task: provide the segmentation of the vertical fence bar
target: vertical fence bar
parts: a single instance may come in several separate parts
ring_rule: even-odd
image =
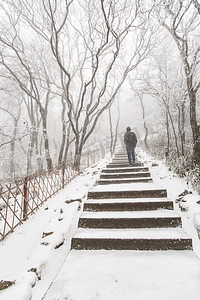
[[[25,177],[24,180],[23,195],[23,220],[26,220],[27,219],[28,205],[28,191],[27,187],[28,181],[28,177]]]
[[[7,198],[6,207],[5,219],[3,231],[3,237],[5,237],[6,233],[6,228],[7,224],[8,214],[9,200],[10,197],[8,196],[10,195],[11,183],[9,186]]]
[[[71,154],[71,162],[67,165],[65,161],[59,169],[59,177],[62,177],[57,182],[55,178],[58,174],[58,169],[55,169],[56,174],[52,175],[46,172],[41,172],[35,176],[33,182],[32,176],[24,177],[20,183],[16,185],[16,195],[13,195],[13,190],[11,184],[7,187],[7,191],[5,191],[5,195],[7,195],[7,199],[5,207],[5,216],[1,213],[4,220],[3,231],[0,235],[3,237],[0,239],[4,239],[6,235],[13,231],[15,227],[22,223],[22,221],[27,220],[29,215],[51,196],[61,189],[59,188],[64,188],[67,183],[79,174],[77,169],[71,166],[72,164],[72,151]],[[107,140],[99,141],[99,147],[93,150],[88,151],[84,153],[84,168],[86,168],[93,164],[98,160],[105,156],[107,147]],[[14,205],[14,211],[9,203],[10,194],[12,194],[15,202]],[[9,224],[10,213],[13,213],[18,223],[12,221],[12,225]],[[3,198],[2,193],[3,189],[0,184],[0,197]],[[20,203],[18,203],[18,193],[20,193]],[[18,218],[18,213],[17,209],[20,209],[20,215]],[[35,201],[35,197],[37,197],[37,202]],[[7,230],[7,226],[11,229]]]
[[[65,183],[64,185],[65,181],[65,165],[63,161],[62,166],[62,180],[61,178],[62,182],[62,189],[64,189]]]

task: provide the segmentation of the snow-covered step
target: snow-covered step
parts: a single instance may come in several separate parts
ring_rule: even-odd
[[[158,211],[138,211],[108,212],[83,212],[79,220],[79,227],[90,228],[149,228],[172,227],[181,227],[181,218],[174,211],[166,210],[160,210]]]
[[[124,178],[118,179],[120,178],[114,179],[101,179],[97,181],[97,184],[101,185],[114,184],[132,183],[136,183],[141,182],[145,183],[146,182],[152,182],[152,178],[150,177],[143,177],[139,178],[140,177],[136,178]]]
[[[88,192],[88,198],[84,205],[84,211],[79,220],[79,228],[72,240],[72,249],[103,249],[107,250],[111,249],[120,250],[179,250],[192,249],[192,241],[184,232],[181,228],[181,217],[177,215],[173,209],[173,202],[167,198],[167,190],[156,186],[151,182],[152,180],[148,167],[143,166],[139,161],[133,166],[127,166],[127,155],[121,155],[114,158],[112,162],[107,165],[107,168],[103,169],[99,180],[94,188]]]
[[[119,156],[114,156],[112,159],[112,161],[118,160],[119,161],[124,161],[124,160],[128,161],[128,156],[126,155],[121,155]]]
[[[124,168],[129,167],[129,163],[126,161],[124,162],[120,162],[122,163],[117,162],[113,162],[108,164],[106,167],[109,168]],[[130,167],[135,167],[144,166],[143,164],[139,163],[135,163]]]
[[[121,161],[119,162],[123,161],[126,161],[127,163],[128,159],[128,156],[127,155],[123,156],[125,155],[122,155],[118,156],[114,156],[112,159],[112,161]],[[137,158],[136,162],[140,162]]]
[[[151,177],[150,172],[128,172],[126,173],[103,173],[100,175],[100,179],[122,178],[130,178],[147,177]]]
[[[104,186],[105,185],[99,185],[94,188],[90,191],[88,193],[88,199],[93,199],[114,198],[152,198],[167,197],[167,191],[166,189],[158,188],[152,183],[133,183],[131,184],[126,184],[120,185],[112,184]]]
[[[165,209],[173,210],[173,201],[166,198],[134,198],[132,199],[128,198],[126,198],[121,199],[93,199],[89,200],[89,198],[84,204],[84,211],[138,211]]]
[[[127,154],[126,156],[114,157],[112,160],[112,162],[117,161],[121,161],[119,162],[124,161],[128,162],[128,159]]]
[[[115,151],[115,156],[118,155],[126,155],[127,153],[126,149],[122,149],[120,150],[116,152]]]
[[[147,167],[137,166],[139,167],[130,166],[128,167],[112,168],[108,168],[102,169],[102,173],[119,173],[134,172],[149,172],[149,168]]]
[[[103,249],[108,250],[114,249],[117,250],[184,250],[188,250],[192,249],[192,239],[187,236],[183,229],[179,228],[169,228],[165,229],[161,228],[129,229],[97,229],[79,228],[72,240],[72,248],[79,250],[83,249],[88,250],[90,249],[97,250]]]

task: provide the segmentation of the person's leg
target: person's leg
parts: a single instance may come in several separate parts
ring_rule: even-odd
[[[135,161],[135,147],[132,147],[131,152],[131,154],[132,158],[134,164]]]
[[[131,155],[131,148],[129,147],[126,148],[128,157],[129,164],[133,163],[132,162]]]

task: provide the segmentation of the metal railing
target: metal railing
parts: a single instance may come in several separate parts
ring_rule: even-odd
[[[0,241],[4,239],[7,235],[14,231],[17,226],[21,224],[32,214],[46,201],[60,190],[64,188],[72,179],[76,177],[80,173],[74,168],[72,162],[63,165],[59,168],[55,167],[50,171],[43,171],[39,173],[20,179],[12,183],[1,185],[0,192]],[[87,152],[82,155],[80,172],[81,171],[93,164],[100,159],[101,155],[99,148],[95,150]]]

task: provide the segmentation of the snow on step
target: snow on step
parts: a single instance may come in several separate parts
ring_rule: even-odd
[[[149,238],[156,239],[154,238],[167,239],[171,238],[180,239],[188,239],[188,235],[186,234],[182,228],[155,228],[127,229],[102,229],[96,228],[98,229],[79,228],[76,233],[75,232],[74,238],[92,238],[96,239],[101,238],[110,239],[108,238],[117,239],[137,239],[144,238],[151,239]]]
[[[135,171],[133,172],[144,171],[149,171],[149,168],[147,167],[139,167],[141,166],[136,167],[132,166],[134,167],[126,167],[114,168],[110,168],[102,169],[102,173],[117,173],[128,172]]]
[[[72,240],[72,248],[79,250],[88,249],[98,250],[102,249],[109,250],[113,249],[122,250],[188,250],[192,249],[192,240],[186,235],[182,229],[178,228],[180,230],[168,229],[162,229],[158,228],[154,229],[116,229],[82,229],[80,228],[75,235]]]
[[[108,211],[88,212],[84,212],[81,216],[79,220],[79,227],[90,228],[154,228],[181,227],[181,218],[172,210],[157,210],[155,211]]]
[[[128,163],[128,158],[122,158],[124,159],[120,158],[116,158],[112,160],[109,164],[113,164],[117,163],[121,164],[125,163],[128,164],[129,162]],[[139,161],[138,161],[134,163],[132,164],[134,165],[143,165],[143,163]]]
[[[98,180],[98,182],[97,183],[101,185],[112,184],[112,183],[117,184],[130,183],[147,182],[152,182],[152,178],[150,177],[140,177],[136,178],[124,178],[118,179],[120,178],[115,179],[111,178],[113,179],[102,179]]]
[[[131,198],[122,198],[124,199],[117,198],[114,198],[110,199],[90,199],[86,200],[85,204],[94,203],[104,204],[104,203],[108,204],[109,203],[144,203],[151,202],[149,203],[162,202],[173,202],[173,201],[167,198]]]
[[[119,161],[124,160],[128,161],[128,156],[126,155],[122,155],[118,156],[114,156],[112,159],[112,161],[115,160],[121,160]]]
[[[110,212],[109,211],[103,212],[83,212],[83,213],[80,218],[92,218],[105,219],[109,218],[109,219],[132,218],[136,219],[139,218],[172,218],[170,217],[180,218],[176,212],[172,210],[160,210],[156,211],[130,211]]]
[[[102,170],[102,173],[100,173],[107,176],[110,175],[118,175],[116,176],[121,175],[125,176],[130,175],[138,175],[139,174],[140,175],[149,173],[147,174],[150,174],[150,172],[145,172],[143,171],[139,172],[135,172],[130,170],[130,171],[125,173],[121,172],[123,173],[117,172],[118,173],[110,172],[112,173],[107,172],[104,174]]]
[[[88,199],[84,204],[84,211],[79,220],[79,228],[72,240],[72,248],[77,250],[90,249],[99,250],[101,249],[110,250],[179,250],[192,249],[192,241],[181,228],[181,218],[177,215],[173,209],[173,202],[167,198],[167,193],[166,189],[161,188],[148,181],[152,180],[148,167],[144,167],[143,164],[139,163],[129,167],[124,159],[118,160],[116,158],[102,171],[98,185],[88,192]]]
[[[88,199],[95,198],[136,198],[151,197],[149,198],[156,197],[167,197],[167,193],[166,189],[158,188],[152,183],[130,183],[128,184],[121,184],[99,185],[95,187],[90,191],[88,193]]]
[[[135,178],[148,177],[152,176],[150,174],[150,172],[130,172],[122,173],[118,172],[120,173],[116,173],[112,172],[114,173],[101,173],[100,178],[103,179],[104,177],[104,179],[108,178],[107,179],[111,178],[115,179],[116,178]]]
[[[110,168],[125,168],[129,167],[129,163],[126,161],[112,161],[111,163],[107,164],[107,166],[105,167]],[[134,167],[140,167],[145,165],[141,163],[140,163],[135,163],[131,166]]]
[[[173,210],[173,201],[166,198],[122,198],[114,199],[110,198],[112,199],[88,199],[84,204],[84,210],[87,211],[123,211],[127,210],[128,211],[149,210],[164,209],[168,209]]]
[[[162,188],[158,188],[155,184],[151,183],[147,183],[144,185],[143,183],[139,183],[131,184],[133,183],[129,183],[121,185],[112,184],[107,187],[99,185],[93,188],[91,191],[96,191],[94,192],[101,191],[114,191],[137,190],[160,190],[158,189],[163,190]]]

